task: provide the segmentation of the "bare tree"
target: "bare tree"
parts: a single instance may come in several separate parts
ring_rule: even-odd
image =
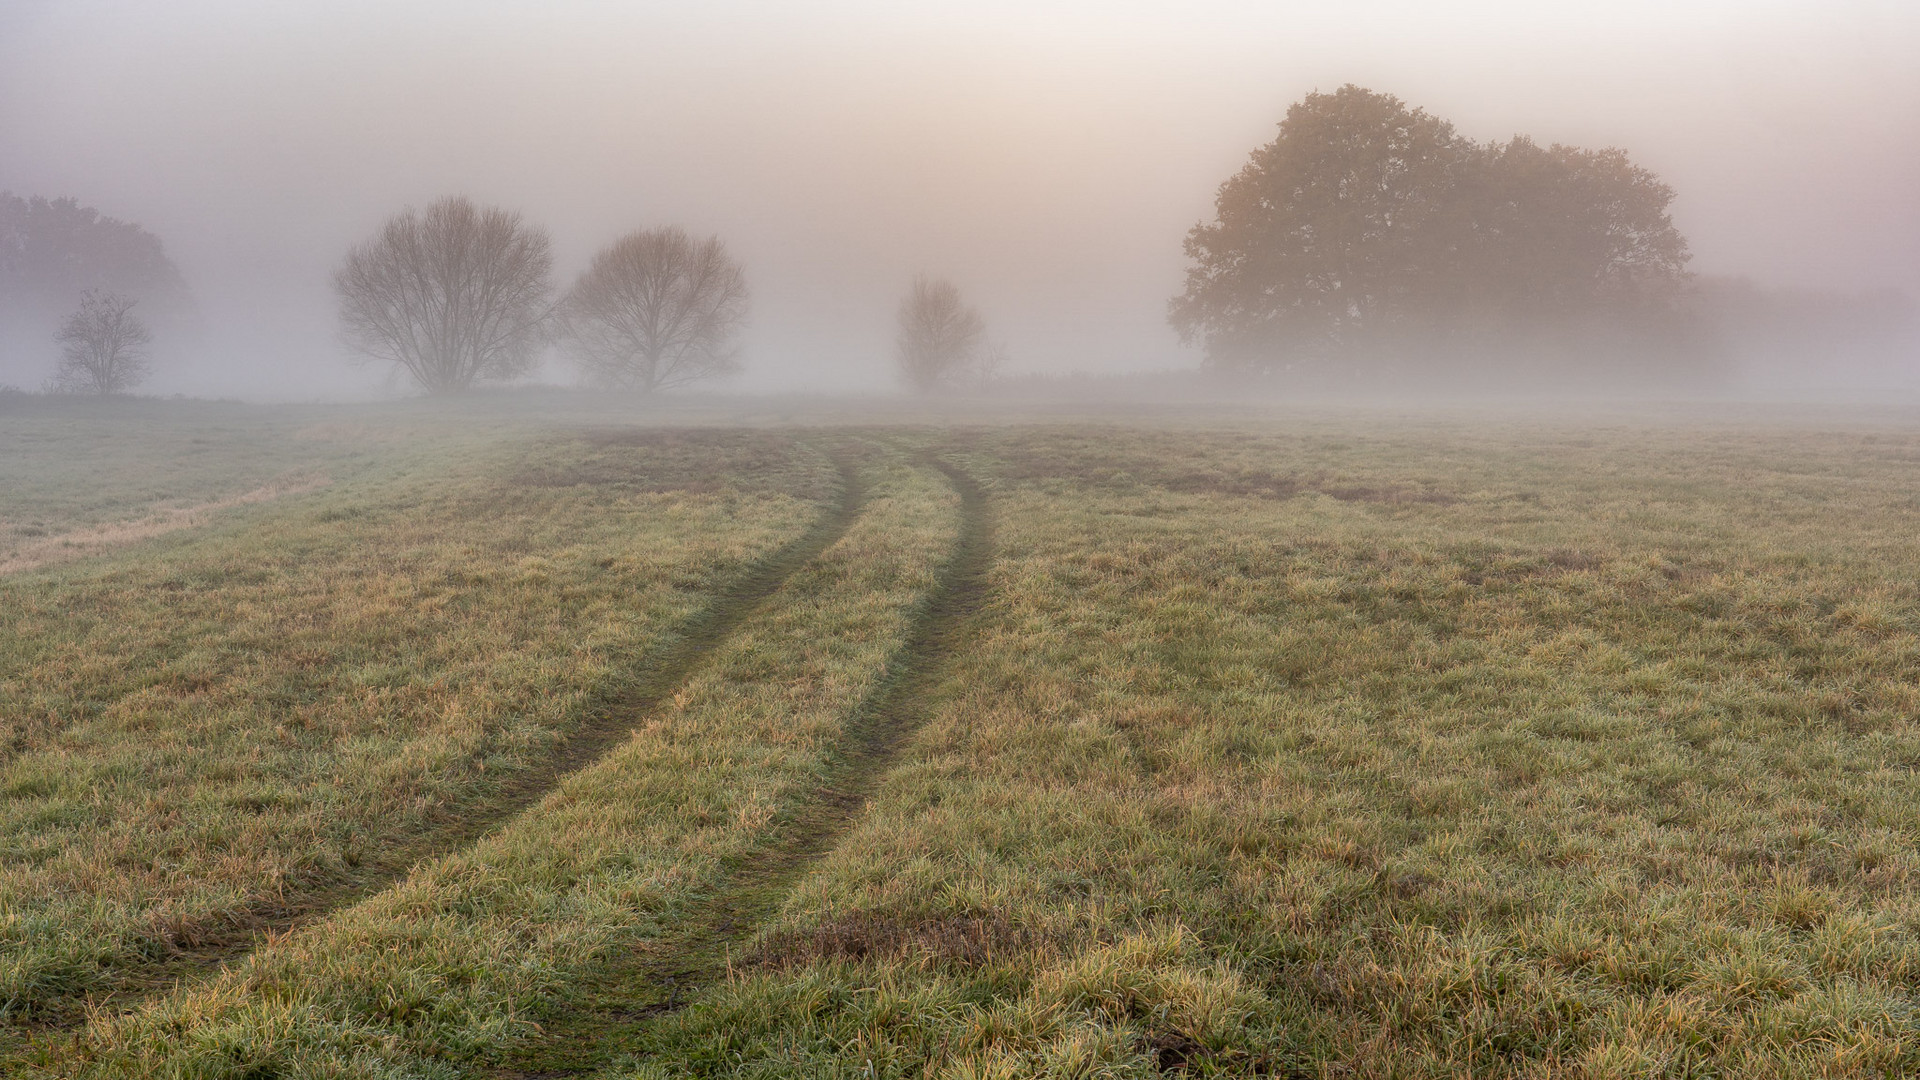
[[[551,244],[545,231],[525,223],[519,214],[495,207],[482,207],[461,196],[434,201],[423,213],[410,209],[389,220],[377,236],[352,250],[334,278],[346,341],[365,356],[403,368],[429,393],[459,392],[481,379],[512,377],[529,370],[544,340],[545,321],[550,311]]]
[[[917,389],[926,393],[947,380],[966,375],[978,354],[986,325],[980,313],[963,301],[957,288],[947,281],[918,276],[898,312],[897,362],[904,377]]]
[[[732,373],[739,367],[734,341],[747,316],[749,300],[744,274],[716,236],[696,242],[677,226],[629,233],[598,254],[569,292],[560,310],[567,346],[583,370],[598,383],[650,393]]]
[[[64,350],[52,384],[54,389],[70,392],[105,394],[128,393],[149,374],[144,350],[152,337],[144,325],[131,313],[137,302],[124,295],[90,290],[84,293],[79,308],[69,317],[54,338]]]

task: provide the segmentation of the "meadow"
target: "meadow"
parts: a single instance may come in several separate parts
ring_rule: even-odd
[[[0,417],[11,457],[0,512],[19,545],[203,508],[163,530],[124,530],[0,575],[0,1063],[18,1076],[307,1077],[1891,1076],[1920,1072],[1920,724],[1919,424],[1907,416],[1282,410],[1227,415],[866,417],[846,407],[747,417],[711,410],[635,423],[552,408],[502,419],[481,406],[283,410],[151,403]]]

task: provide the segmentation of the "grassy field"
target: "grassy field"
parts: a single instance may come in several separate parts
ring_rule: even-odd
[[[352,473],[367,457],[365,448],[353,445],[350,425],[303,424],[265,410],[206,403],[182,403],[167,407],[165,421],[156,423],[152,404],[45,399],[28,406],[0,401],[0,475],[0,572],[15,572],[90,554],[206,522],[225,510],[313,490]]]
[[[448,437],[411,439],[351,480],[270,505],[241,507],[218,521],[102,557],[0,577],[0,707],[6,718],[0,773],[0,998],[10,1019],[70,1025],[85,999],[148,986],[196,958],[214,959],[402,874],[418,859],[463,842],[505,809],[540,792],[568,742],[644,678],[652,661],[729,579],[805,534],[838,483],[828,458],[791,438],[634,437],[629,431],[491,443]]]
[[[360,436],[201,469],[176,485],[49,475],[0,496],[0,517],[93,528],[147,513],[158,498],[215,503],[299,469],[328,482],[0,578],[0,956],[12,1072],[44,1076],[319,1077],[1889,1076],[1920,1072],[1920,585],[1920,424],[1881,421],[1292,413],[1255,418],[656,429],[527,416],[480,437],[453,412],[372,417],[237,411],[228,447],[330,424]],[[208,419],[161,411],[141,421],[148,477]]]

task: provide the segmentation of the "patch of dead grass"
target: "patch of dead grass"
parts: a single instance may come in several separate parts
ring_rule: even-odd
[[[102,550],[124,546],[202,524],[223,510],[273,501],[283,497],[308,493],[329,486],[333,480],[324,474],[293,474],[239,494],[182,507],[162,508],[146,516],[29,539],[0,560],[0,574],[14,573],[92,554]]]

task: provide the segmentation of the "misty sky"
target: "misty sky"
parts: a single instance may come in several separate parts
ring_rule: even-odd
[[[1164,324],[1165,302],[1182,281],[1182,234],[1210,211],[1214,192],[1302,94],[1354,82],[1428,108],[1471,136],[1622,146],[1679,190],[1675,213],[1703,272],[1744,273],[1773,284],[1920,289],[1920,4],[1910,0],[1398,3],[787,3],[208,2],[0,0],[0,190],[68,195],[158,232],[197,293],[207,324],[205,348],[155,375],[153,390],[302,398],[375,389],[382,373],[349,368],[335,339],[328,276],[344,251],[400,207],[457,192],[516,208],[553,231],[563,283],[618,232],[670,222],[721,235],[747,266],[756,301],[742,389],[888,387],[893,308],[914,271],[948,274],[980,307],[1022,371],[1170,369],[1197,363]],[[37,383],[34,374],[0,371],[0,382]]]

